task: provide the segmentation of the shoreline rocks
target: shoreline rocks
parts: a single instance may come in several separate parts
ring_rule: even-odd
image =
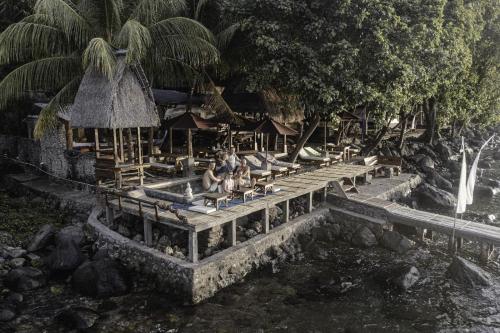
[[[492,284],[490,275],[481,268],[473,263],[459,256],[455,256],[452,262],[449,266],[446,272],[446,276],[451,279],[460,284],[465,285],[470,287],[481,286],[489,286]]]

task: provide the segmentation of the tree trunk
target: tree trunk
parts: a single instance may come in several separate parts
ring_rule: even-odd
[[[437,128],[437,104],[435,98],[430,98],[424,103],[423,108],[424,113],[426,120],[426,124],[425,141],[430,144],[434,144],[436,138]]]
[[[319,113],[317,112],[316,112],[312,121],[309,127],[306,132],[302,135],[297,143],[296,147],[292,153],[291,154],[289,159],[293,164],[296,161],[300,151],[304,146],[310,137],[318,126],[321,118]]]
[[[405,116],[402,112],[400,115],[400,126],[401,126],[399,139],[398,148],[401,150],[403,146],[405,138],[405,134],[408,120],[408,116]]]
[[[369,156],[369,155],[380,143],[385,135],[388,131],[390,126],[390,119],[389,122],[381,129],[372,143],[366,147],[363,151],[363,155],[365,156]]]

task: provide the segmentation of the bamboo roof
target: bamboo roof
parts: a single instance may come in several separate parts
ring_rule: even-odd
[[[159,126],[160,121],[156,108],[153,95],[148,82],[140,65],[130,65],[125,62],[124,52],[117,54],[117,62],[114,76],[111,80],[89,67],[83,78],[71,110],[71,126],[78,128],[119,128],[152,127]]]
[[[187,112],[173,119],[170,123],[170,127],[174,129],[205,129],[217,127],[217,125],[208,120],[202,118],[195,114],[190,112]]]
[[[291,128],[272,119],[268,118],[261,123],[255,128],[255,132],[260,133],[269,134],[273,134],[286,135],[293,136],[298,135],[298,132]]]

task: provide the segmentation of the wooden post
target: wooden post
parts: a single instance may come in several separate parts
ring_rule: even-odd
[[[172,135],[173,128],[171,127],[168,129],[169,133],[169,153],[172,154],[173,152],[173,133]]]
[[[64,121],[65,134],[66,140],[66,149],[69,150],[73,149],[73,134],[72,129],[70,125],[69,121]]]
[[[150,162],[153,156],[154,140],[154,128],[152,127],[151,126],[148,130],[148,155],[150,159]]]
[[[265,208],[262,212],[262,216],[263,230],[265,234],[269,233],[269,228],[270,230],[269,223],[269,208]]]
[[[287,137],[286,133],[283,137],[283,153],[287,154],[285,153],[289,152],[287,150]]]
[[[143,163],[142,144],[141,140],[141,136],[140,127],[137,127],[137,136],[138,154],[138,162],[141,166]]]
[[[311,213],[313,208],[313,192],[311,192],[307,194],[308,198],[307,207],[307,213]]]
[[[417,228],[419,227],[415,228],[416,230],[417,235],[417,239],[420,241],[424,241],[425,233],[426,233],[426,229],[422,228]]]
[[[198,262],[198,237],[197,232],[190,230],[189,233],[188,245],[189,249],[188,250],[189,260],[194,263]]]
[[[187,131],[187,137],[188,135],[187,142],[187,153],[188,157],[193,157],[193,153],[192,138],[192,132],[190,128]]]
[[[289,200],[286,200],[284,203],[284,211],[283,209],[284,217],[284,223],[285,223],[289,222],[290,216],[290,204]]]
[[[134,158],[135,158],[133,142],[132,137],[132,132],[131,128],[127,128],[126,131],[127,131],[126,135],[127,151],[127,158],[129,163],[133,163]]]
[[[231,127],[232,126],[228,125],[228,129],[229,145],[229,150],[233,145],[233,140]]]
[[[117,133],[115,128],[112,129],[113,135],[113,151],[115,164],[117,164],[119,160],[118,153]]]
[[[328,184],[323,190],[323,201],[325,202],[327,201],[328,191]]]
[[[99,153],[100,148],[99,141],[99,133],[97,128],[95,129],[94,130],[95,140],[95,144],[96,158],[99,158],[100,156],[100,151]]]
[[[263,153],[264,149],[264,135],[262,132],[260,135],[260,144],[261,150]]]
[[[258,133],[254,132],[254,150],[257,151],[258,151],[258,145],[257,134]]]
[[[120,155],[120,160],[122,163],[125,162],[124,150],[123,133],[123,129],[121,128],[119,128],[119,137]]]
[[[145,218],[143,219],[144,227],[144,241],[146,245],[146,246],[151,247],[153,244],[153,238],[152,223],[149,219]]]
[[[229,223],[228,238],[229,242],[231,246],[235,246],[237,241],[237,236],[236,238],[237,230],[237,219],[233,220]]]

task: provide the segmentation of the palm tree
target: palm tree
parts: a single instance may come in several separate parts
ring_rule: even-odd
[[[0,34],[0,65],[9,64],[18,65],[0,83],[0,109],[4,109],[10,101],[28,96],[35,92],[44,92],[53,97],[41,114],[35,131],[39,135],[54,124],[57,112],[64,106],[72,102],[85,71],[91,68],[112,79],[116,62],[115,49],[127,49],[126,61],[130,64],[142,63],[149,78],[157,84],[165,84],[184,79],[206,65],[218,62],[219,56],[212,33],[200,23],[192,19],[181,16],[188,9],[184,0],[73,0],[36,0],[33,14],[10,26]]]

